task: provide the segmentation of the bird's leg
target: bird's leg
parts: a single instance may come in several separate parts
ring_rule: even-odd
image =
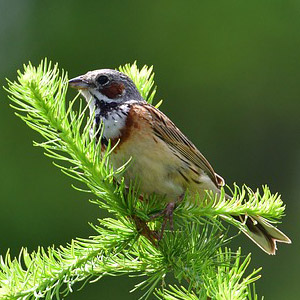
[[[171,231],[173,231],[174,230],[173,215],[174,210],[176,205],[175,202],[169,202],[166,207],[161,213],[164,217],[163,222],[161,228],[160,234],[159,235],[158,240],[161,240],[163,236],[167,222],[169,221]]]
[[[185,194],[181,195],[177,201],[173,201],[168,203],[165,209],[151,216],[150,219],[153,220],[157,218],[162,216],[164,217],[160,233],[158,237],[158,240],[161,240],[163,236],[167,222],[169,222],[171,231],[173,231],[174,230],[173,213],[175,209],[177,203],[181,202],[183,200],[184,196],[184,195]]]

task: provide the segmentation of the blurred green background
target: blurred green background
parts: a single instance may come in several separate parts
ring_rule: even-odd
[[[16,70],[29,61],[37,65],[45,56],[57,63],[73,77],[97,68],[114,68],[137,59],[139,65],[154,65],[156,83],[158,87],[157,100],[163,98],[164,102],[161,108],[198,147],[210,161],[218,173],[225,177],[228,183],[247,184],[254,188],[267,183],[273,192],[280,191],[287,206],[286,215],[280,228],[294,240],[292,245],[280,245],[276,257],[267,256],[242,235],[237,239],[233,247],[243,246],[244,253],[253,252],[252,267],[263,266],[262,278],[257,285],[258,293],[269,299],[296,299],[299,292],[299,259],[300,137],[300,1],[279,0],[225,1],[78,1],[0,0],[0,85],[6,85],[5,78],[16,79]],[[45,157],[40,149],[32,147],[32,140],[41,141],[41,137],[26,126],[21,120],[14,116],[14,111],[9,107],[6,93],[1,89],[0,118],[0,186],[1,190],[0,209],[0,253],[4,254],[9,247],[15,256],[23,245],[34,251],[39,245],[43,246],[64,244],[76,237],[86,237],[94,233],[87,222],[95,222],[102,212],[88,201],[89,194],[79,193],[71,188],[72,181],[51,164],[51,160]],[[77,293],[69,295],[69,299],[136,299],[138,294],[129,294],[128,290],[139,280],[120,277],[102,279]],[[73,90],[69,92],[70,100],[75,94]]]

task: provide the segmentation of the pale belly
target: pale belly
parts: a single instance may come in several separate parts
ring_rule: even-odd
[[[119,149],[112,153],[111,160],[114,168],[118,168],[131,158],[132,160],[124,174],[125,181],[128,185],[132,181],[138,180],[141,193],[151,194],[155,193],[161,196],[166,196],[168,199],[173,200],[181,196],[184,192],[185,188],[178,179],[177,170],[181,163],[161,141],[157,139],[156,143],[154,139],[140,136],[138,139],[132,139],[128,142],[123,143]]]
[[[134,182],[136,179],[139,184],[140,191],[145,194],[155,194],[166,197],[166,201],[175,201],[184,194],[187,189],[193,194],[198,193],[203,198],[205,194],[205,190],[214,190],[218,191],[207,175],[203,174],[196,180],[202,183],[195,183],[188,175],[195,177],[188,168],[186,164],[172,153],[168,146],[158,138],[153,139],[148,136],[142,136],[138,131],[133,139],[132,135],[130,141],[125,142],[111,154],[111,160],[112,164],[115,169],[120,167],[131,158],[132,160],[124,174],[124,178],[127,185],[130,181]],[[179,173],[179,169],[189,180],[188,181]]]

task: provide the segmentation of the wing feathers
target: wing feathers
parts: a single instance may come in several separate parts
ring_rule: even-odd
[[[157,109],[149,104],[145,104],[144,106],[150,114],[152,118],[152,127],[154,132],[156,136],[163,140],[170,148],[174,154],[178,152],[177,156],[181,155],[186,160],[191,162],[193,165],[202,170],[208,175],[217,187],[224,185],[224,180],[219,176],[215,173],[212,167],[206,159],[200,152],[192,143],[175,125],[169,118]],[[194,173],[200,173],[198,172],[193,169]],[[160,126],[163,124],[165,126]]]

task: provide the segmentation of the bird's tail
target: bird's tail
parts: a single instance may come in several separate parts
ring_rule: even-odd
[[[241,215],[239,216],[231,216],[236,220],[241,223],[243,223],[243,226],[239,226],[240,230],[248,237],[258,246],[264,251],[270,255],[275,255],[277,249],[276,242],[288,243],[290,245],[291,241],[288,236],[287,236],[282,232],[274,226],[268,222],[265,218],[258,216],[251,216]],[[225,182],[223,178],[217,174],[215,174],[220,187],[224,186]],[[233,198],[225,193],[225,198],[229,200]],[[220,188],[217,193],[221,194]]]
[[[237,221],[241,222],[247,226],[243,226],[242,232],[247,236],[264,251],[270,255],[275,255],[276,249],[276,242],[288,243],[289,245],[292,241],[282,232],[274,226],[270,224],[267,220],[259,216],[253,217],[243,215],[241,216],[233,216]]]

